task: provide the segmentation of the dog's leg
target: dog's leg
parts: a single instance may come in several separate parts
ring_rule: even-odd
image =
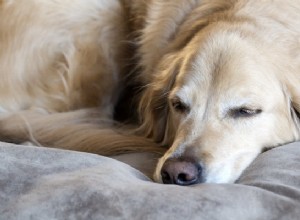
[[[130,134],[123,129],[117,129],[113,122],[105,118],[98,112],[94,109],[87,109],[71,112],[50,114],[33,111],[26,111],[12,114],[0,117],[0,140],[15,143],[21,143],[29,141],[39,146],[52,147],[94,153],[109,156],[132,152],[156,152],[160,153],[164,151],[163,149],[151,141],[147,139]]]

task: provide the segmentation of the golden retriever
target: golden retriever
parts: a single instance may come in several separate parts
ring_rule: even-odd
[[[300,83],[300,1],[290,0],[66,0],[0,0],[0,113],[0,136],[2,140],[20,143],[30,141],[38,145],[111,155],[134,151],[157,151],[161,145],[169,149],[159,161],[154,176],[156,181],[168,184],[189,185],[197,183],[233,183],[260,152],[270,148],[299,139]],[[135,126],[128,128],[118,128],[113,121],[114,110],[127,83],[132,80],[140,83],[142,88],[138,108],[139,120]]]

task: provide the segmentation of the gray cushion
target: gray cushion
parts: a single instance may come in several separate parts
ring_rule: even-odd
[[[243,174],[236,184],[205,184],[188,187],[165,185],[154,183],[139,171],[117,160],[96,155],[62,150],[13,145],[0,143],[0,219],[137,219],[205,219],[209,220],[220,219],[240,220],[253,219],[300,219],[300,143],[291,144],[271,150],[259,156]]]

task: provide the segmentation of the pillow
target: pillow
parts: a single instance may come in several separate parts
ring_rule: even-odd
[[[209,220],[218,219],[227,220],[266,219],[299,219],[300,213],[300,143],[294,143],[271,150],[260,155],[242,175],[236,184],[203,184],[186,187],[154,183],[146,176],[139,171],[126,164],[111,158],[85,153],[0,143],[0,219],[137,219],[205,219]]]

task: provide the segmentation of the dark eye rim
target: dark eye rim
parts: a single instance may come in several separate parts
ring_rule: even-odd
[[[239,108],[232,109],[230,112],[231,116],[234,118],[243,118],[252,117],[262,113],[262,109],[256,108],[243,107],[239,107]]]
[[[185,113],[189,112],[190,109],[188,105],[183,102],[179,99],[177,98],[175,98],[171,100],[171,105],[173,109],[177,112],[181,113]]]

